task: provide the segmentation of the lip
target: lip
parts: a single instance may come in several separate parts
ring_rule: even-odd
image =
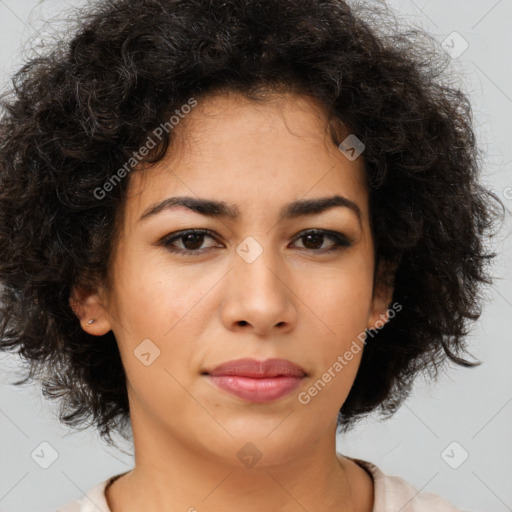
[[[307,376],[306,372],[299,366],[285,359],[269,359],[262,361],[246,358],[226,362],[204,373],[210,382],[219,388],[244,400],[257,403],[268,403],[279,399],[289,394],[299,386],[303,378]]]
[[[223,363],[210,370],[206,370],[206,373],[213,376],[237,376],[255,378],[266,378],[282,376],[293,377],[303,377],[307,374],[300,366],[288,360],[279,358],[268,359],[263,361],[259,361],[251,358],[243,358]]]

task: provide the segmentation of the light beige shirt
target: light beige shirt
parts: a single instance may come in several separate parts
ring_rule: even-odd
[[[400,477],[386,475],[375,465],[364,460],[348,457],[369,472],[374,482],[374,506],[372,512],[465,512],[461,509],[457,508],[439,496],[431,493],[420,492],[413,486]],[[111,512],[105,497],[105,490],[108,485],[121,475],[116,475],[104,481],[93,488],[81,499],[67,504],[57,510],[57,512]]]

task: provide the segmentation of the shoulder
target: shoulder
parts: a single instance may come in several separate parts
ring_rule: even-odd
[[[105,492],[105,488],[114,477],[112,477],[100,483],[88,491],[81,499],[67,503],[57,509],[56,512],[111,512],[106,501]]]
[[[464,512],[436,494],[418,491],[415,487],[405,480],[397,476],[386,475],[373,463],[359,459],[347,457],[368,471],[372,477],[374,482],[374,506],[372,512],[394,512],[398,510],[402,512]]]

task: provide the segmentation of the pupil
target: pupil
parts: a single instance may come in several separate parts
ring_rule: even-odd
[[[188,234],[184,236],[185,240],[184,244],[185,248],[191,250],[198,249],[201,245],[201,238],[205,235],[197,234]],[[192,246],[191,247],[189,242],[191,242]]]
[[[304,245],[305,247],[310,248],[315,248],[309,246],[309,242],[313,241],[313,246],[316,246],[315,241],[321,246],[322,245],[322,241],[323,235],[321,234],[310,234],[305,236],[306,239]]]

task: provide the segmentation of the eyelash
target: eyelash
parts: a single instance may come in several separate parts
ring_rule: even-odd
[[[172,243],[176,240],[181,239],[190,234],[201,236],[206,235],[216,240],[216,238],[211,230],[199,229],[192,229],[176,232],[163,238],[160,242],[170,252],[187,256],[193,256],[202,254],[216,247],[211,247],[201,250],[191,250],[172,247]],[[334,231],[315,229],[311,229],[300,232],[293,241],[299,240],[309,235],[324,235],[336,241],[329,249],[310,249],[304,248],[303,250],[326,254],[341,250],[350,247],[352,244],[348,238],[340,233]]]

